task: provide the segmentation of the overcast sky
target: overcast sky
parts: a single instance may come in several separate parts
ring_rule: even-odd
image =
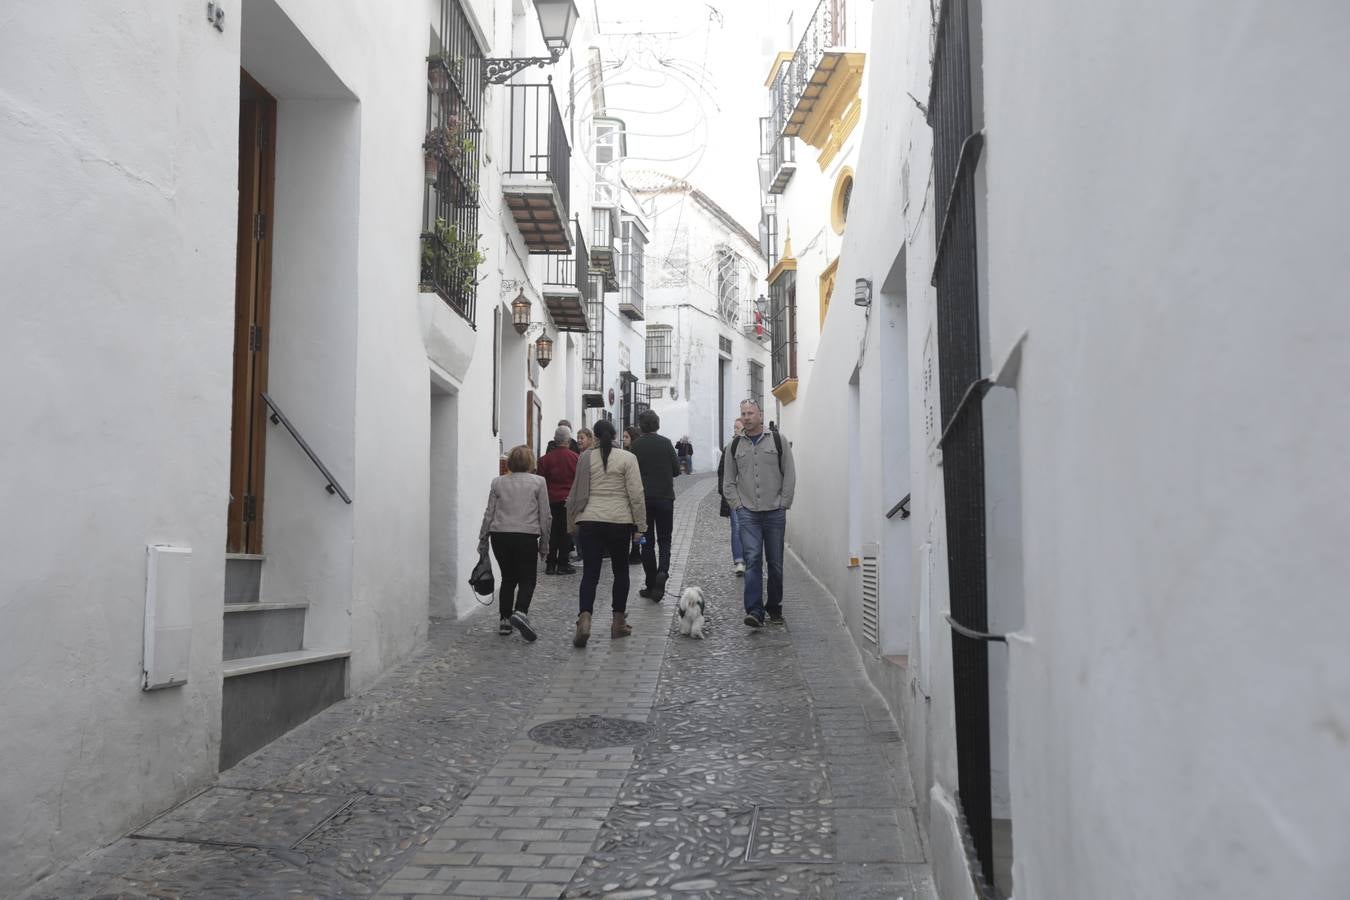
[[[606,46],[605,94],[610,115],[625,120],[629,134],[629,159],[624,172],[631,181],[644,168],[688,179],[736,217],[753,234],[758,233],[759,199],[756,166],[759,138],[758,120],[768,104],[764,82],[770,62],[779,49],[769,30],[776,29],[786,44],[785,16],[771,13],[771,0],[716,0],[710,3],[693,0],[578,0],[582,13],[597,21]]]

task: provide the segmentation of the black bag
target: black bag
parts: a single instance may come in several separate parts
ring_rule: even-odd
[[[485,547],[480,553],[479,559],[472,571],[469,580],[469,584],[477,594],[486,596],[493,594],[495,587],[495,582],[487,548]]]

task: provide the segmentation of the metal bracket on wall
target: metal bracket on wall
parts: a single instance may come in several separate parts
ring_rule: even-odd
[[[223,23],[225,15],[225,11],[222,4],[211,2],[207,2],[207,21],[219,32],[224,32]]]
[[[907,519],[911,516],[910,507],[911,494],[907,494],[900,501],[885,514],[885,518],[890,519],[899,513],[901,519]]]

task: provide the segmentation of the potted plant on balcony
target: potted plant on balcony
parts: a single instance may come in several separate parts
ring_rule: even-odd
[[[433,233],[423,235],[422,264],[422,291],[446,290],[458,294],[471,294],[477,285],[476,270],[486,260],[478,245],[479,235],[460,234],[457,227],[448,223],[442,218],[437,218]]]
[[[460,146],[460,120],[454,116],[450,116],[444,125],[433,126],[426,134],[422,147],[424,154],[425,176],[428,184],[435,183],[438,177],[441,165],[449,163]]]

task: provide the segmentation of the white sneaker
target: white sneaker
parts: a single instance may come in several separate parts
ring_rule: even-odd
[[[743,561],[737,559],[734,564],[734,571],[737,576],[744,576],[746,570]]]

